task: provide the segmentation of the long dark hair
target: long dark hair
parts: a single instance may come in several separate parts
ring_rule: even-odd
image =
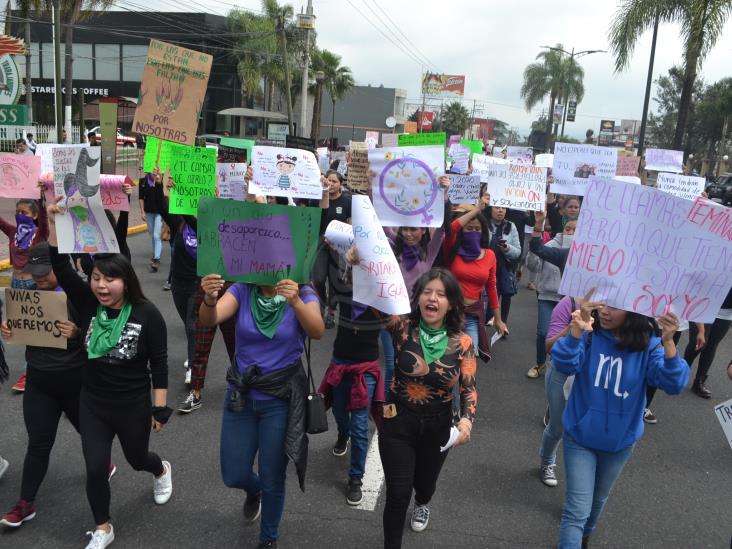
[[[125,284],[125,297],[132,305],[136,305],[144,303],[148,301],[143,292],[138,278],[129,260],[122,254],[114,253],[116,254],[100,254],[95,257],[94,266],[103,276],[114,278],[121,278]]]
[[[330,169],[326,171],[325,176],[327,178],[331,175],[336,175],[342,186],[344,182],[344,178],[342,174],[335,169]]]
[[[617,347],[621,350],[636,352],[644,351],[647,347],[651,336],[658,332],[658,326],[652,318],[633,312],[628,311],[622,325],[617,329],[615,334]],[[597,310],[592,312],[595,322],[595,326],[599,326],[599,314]],[[590,334],[590,342],[591,344],[592,331]]]
[[[446,269],[434,266],[431,270],[423,274],[413,286],[411,305],[410,321],[413,326],[418,326],[421,318],[421,314],[419,306],[419,299],[422,293],[429,282],[433,280],[438,279],[442,281],[445,288],[445,293],[449,303],[450,307],[445,317],[445,325],[450,336],[464,330],[464,301],[462,291],[457,280],[453,274]]]
[[[474,219],[478,220],[481,226],[481,235],[480,244],[481,248],[486,249],[490,248],[490,238],[489,225],[487,220],[483,213],[478,213]],[[463,233],[463,229],[460,229],[457,234],[455,243],[452,248],[448,251],[445,264],[449,266],[453,262],[462,243]],[[459,213],[453,216],[455,218],[465,215],[463,213]]]
[[[428,228],[423,228],[424,232],[418,244],[419,252],[419,257],[421,261],[425,260],[427,253],[427,248],[431,238],[430,233]],[[404,248],[404,243],[402,235],[401,236],[402,227],[397,228],[397,236],[394,243],[393,250],[397,259],[401,258]]]

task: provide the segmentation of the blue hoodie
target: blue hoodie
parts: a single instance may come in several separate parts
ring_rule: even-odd
[[[616,452],[631,445],[642,437],[644,431],[643,414],[646,403],[646,388],[648,384],[659,388],[670,394],[679,394],[688,381],[689,371],[687,363],[678,354],[666,360],[660,338],[652,336],[646,349],[639,352],[620,350],[612,333],[606,330],[597,328],[589,345],[587,331],[580,340],[570,334],[558,340],[552,349],[552,358],[556,368],[564,374],[576,376],[574,383],[563,417],[564,430],[580,445],[601,451]]]

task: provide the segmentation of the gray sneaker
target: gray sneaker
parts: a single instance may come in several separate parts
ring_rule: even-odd
[[[189,393],[178,409],[179,413],[186,414],[191,412],[201,407],[202,405],[202,398],[200,397],[196,399],[194,391],[190,391]]]
[[[547,486],[551,487],[555,487],[559,484],[555,472],[556,464],[550,464],[548,465],[542,465],[540,469],[540,477],[542,482]]]
[[[416,532],[420,532],[426,529],[428,525],[430,514],[430,509],[428,505],[419,505],[415,503],[410,523],[411,529]]]

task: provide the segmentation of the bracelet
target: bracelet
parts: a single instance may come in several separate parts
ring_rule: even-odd
[[[216,306],[216,300],[212,305],[208,303],[204,297],[202,301],[205,306],[211,308],[215,308]]]

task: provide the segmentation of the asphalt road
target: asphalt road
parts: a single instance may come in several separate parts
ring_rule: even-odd
[[[509,321],[510,339],[495,346],[492,362],[478,366],[479,412],[471,443],[450,453],[440,479],[428,529],[418,535],[405,529],[404,548],[482,548],[555,547],[564,493],[562,467],[558,468],[560,487],[548,488],[539,482],[537,468],[544,407],[543,380],[527,380],[525,373],[533,361],[536,308],[534,293],[523,288],[514,300]],[[592,547],[728,548],[732,531],[732,454],[714,414],[713,406],[732,397],[732,384],[723,372],[732,352],[732,337],[721,343],[709,382],[715,397],[707,402],[686,391],[676,398],[659,393],[653,405],[660,422],[648,428],[616,486],[592,541]],[[116,533],[115,549],[168,548],[173,549],[254,547],[258,538],[258,525],[243,525],[240,515],[244,494],[224,486],[220,477],[218,445],[226,361],[223,343],[217,335],[209,369],[203,408],[187,416],[175,416],[160,434],[152,434],[151,448],[173,464],[174,493],[169,503],[161,508],[153,504],[151,478],[128,467],[116,442],[113,456],[119,470],[112,481],[112,515]],[[347,507],[345,500],[348,460],[330,455],[336,432],[331,415],[329,432],[311,437],[307,492],[299,492],[292,467],[288,470],[287,501],[281,528],[280,547],[287,549],[325,547],[376,548],[382,545],[381,522],[383,490],[374,512]],[[17,530],[0,532],[0,547],[7,549],[59,549],[84,547],[93,522],[85,494],[85,477],[79,437],[66,421],[62,421],[48,472],[36,501],[37,517]],[[167,248],[160,274],[147,274],[150,243],[145,235],[130,238],[130,245],[146,294],[160,307],[168,323],[170,370],[169,402],[176,406],[187,393],[183,384],[184,334],[169,293],[161,290],[168,264]],[[0,512],[8,511],[18,498],[26,436],[23,422],[21,396],[12,395],[8,385],[0,387],[0,452],[12,465],[0,483]],[[331,353],[334,330],[312,348],[315,374],[320,379]],[[13,383],[22,369],[22,348],[8,347]]]

